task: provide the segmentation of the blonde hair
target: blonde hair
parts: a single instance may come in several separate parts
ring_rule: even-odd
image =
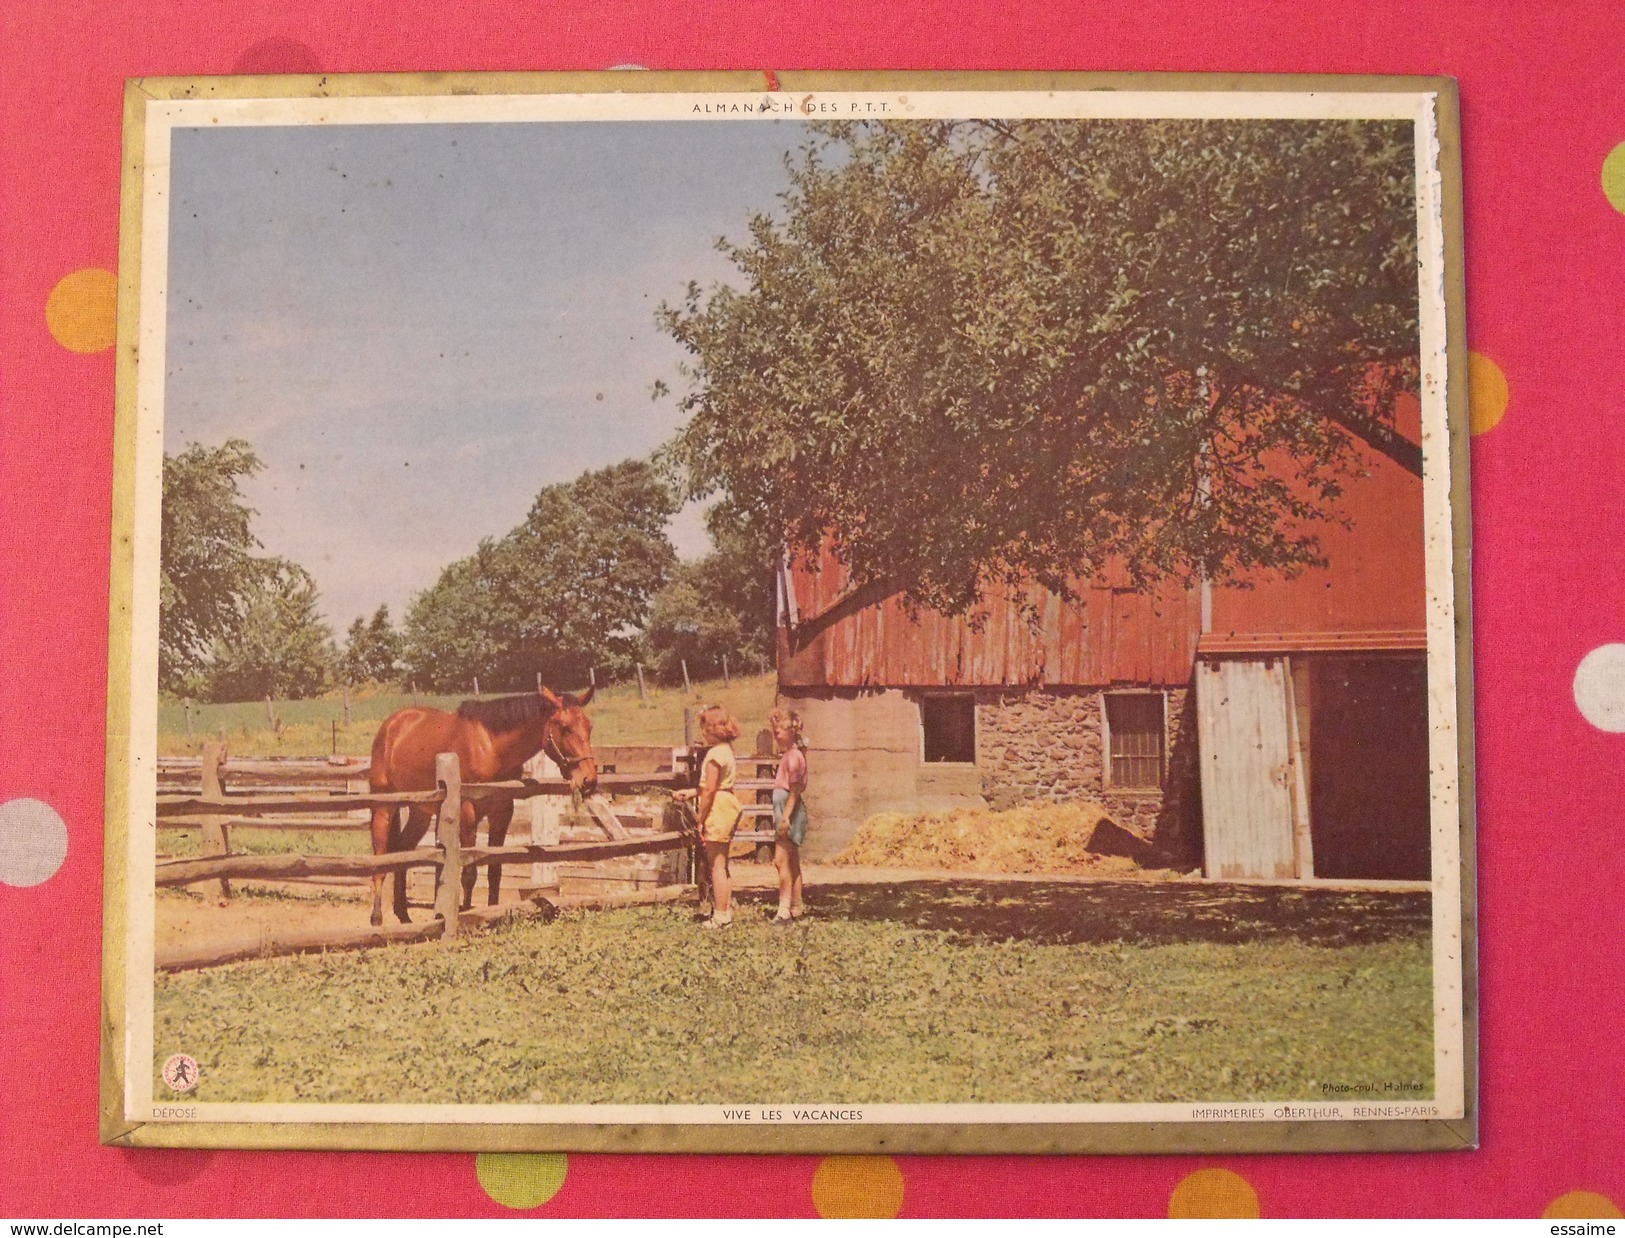
[[[791,709],[781,707],[773,710],[768,717],[768,725],[776,733],[782,724],[790,730],[794,742],[798,747],[805,749],[807,745],[803,731],[803,724],[799,713]]]
[[[724,742],[729,742],[740,737],[742,733],[742,727],[725,708],[719,705],[709,705],[700,713],[698,721],[703,731],[708,730]]]

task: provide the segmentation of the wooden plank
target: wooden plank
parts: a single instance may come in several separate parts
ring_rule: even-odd
[[[600,795],[595,795],[586,800],[585,806],[592,817],[611,839],[624,840],[630,837],[629,833],[616,817],[606,800]]]
[[[159,795],[156,800],[156,815],[160,818],[216,814],[222,808],[225,812],[257,815],[283,813],[348,811],[389,806],[433,806],[441,803],[443,792],[428,791],[306,797],[278,794],[212,797],[183,795]]]
[[[1284,688],[1286,692],[1290,774],[1293,806],[1295,877],[1306,880],[1314,877],[1308,758],[1309,665],[1301,659],[1295,661],[1285,658]]]
[[[402,925],[371,927],[353,930],[312,930],[241,937],[229,942],[157,950],[155,957],[156,970],[173,971],[194,969],[250,959],[358,948],[439,938],[445,929],[442,921],[431,921]]]
[[[222,772],[236,784],[248,784],[266,781],[275,782],[299,781],[320,783],[343,782],[349,779],[367,777],[371,761],[359,757],[355,762],[337,764],[324,760],[233,760],[228,757],[222,766]],[[202,768],[201,758],[158,758],[157,770],[159,779],[197,778]]]
[[[204,798],[223,799],[224,793],[221,775],[221,766],[225,757],[225,747],[217,741],[204,744],[201,774],[201,790]],[[202,818],[202,834],[200,849],[204,856],[222,856],[229,853],[228,829],[222,816],[213,815]],[[222,899],[229,899],[232,894],[229,878],[222,876],[219,880],[219,892]]]
[[[567,780],[560,778],[535,779],[525,778],[491,782],[473,782],[462,785],[465,798],[477,800],[495,794],[511,795],[515,800],[543,795],[569,796],[575,790]],[[601,774],[598,781],[599,792],[629,791],[642,788],[661,789],[678,789],[688,784],[683,778],[667,772]]]
[[[303,819],[291,817],[266,817],[224,818],[224,824],[233,830],[242,828],[275,831],[307,831],[366,830],[370,828],[370,821],[365,818],[346,820],[320,819]],[[170,829],[196,829],[207,818],[175,817],[165,817],[159,824],[159,828]]]
[[[437,914],[446,922],[446,937],[456,937],[458,933],[458,909],[461,901],[463,866],[460,841],[460,822],[463,805],[458,757],[453,753],[440,753],[436,759],[436,779],[443,797],[437,815],[437,836],[445,859],[439,873],[440,881],[435,902]]]
[[[1198,727],[1203,813],[1204,868],[1207,876],[1216,878],[1289,878],[1295,876],[1294,827],[1290,786],[1288,725],[1284,667],[1277,658],[1252,661],[1204,661],[1197,664]]]
[[[169,861],[155,867],[155,885],[164,888],[217,877],[282,879],[319,875],[371,874],[427,864],[439,865],[442,861],[440,849],[431,847],[377,856],[368,855],[342,856],[259,855],[240,854]]]
[[[231,942],[157,950],[155,964],[158,971],[190,970],[231,962],[299,954],[354,949],[435,939],[445,935],[446,922],[436,919],[418,923],[345,930],[316,930],[241,936]],[[491,907],[474,908],[458,914],[456,922],[460,930],[472,930],[508,918],[546,915],[552,909],[619,907],[677,902],[696,894],[693,885],[675,885],[621,895],[591,895],[557,896]]]

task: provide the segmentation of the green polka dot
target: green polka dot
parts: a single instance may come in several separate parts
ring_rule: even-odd
[[[1604,193],[1616,210],[1625,213],[1625,141],[1614,147],[1602,164],[1601,182]]]
[[[493,1200],[507,1208],[522,1210],[534,1209],[551,1200],[563,1186],[568,1168],[568,1157],[560,1153],[481,1153],[476,1156],[476,1173],[480,1185]]]

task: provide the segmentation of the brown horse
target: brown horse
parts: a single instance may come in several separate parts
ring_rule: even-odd
[[[373,793],[433,790],[436,786],[436,754],[456,753],[463,782],[499,781],[520,778],[524,762],[544,751],[577,792],[590,795],[597,790],[597,768],[591,745],[591,723],[583,711],[594,693],[560,696],[541,686],[537,692],[491,700],[463,702],[454,714],[415,706],[391,714],[380,727],[373,744],[369,781]],[[409,807],[405,827],[400,827],[397,809],[382,806],[373,810],[371,831],[374,855],[416,848],[434,816],[429,809]],[[478,816],[487,818],[491,846],[503,845],[513,814],[513,797],[498,795],[482,800],[478,810],[467,800],[461,806],[459,839],[464,848],[474,845]],[[406,871],[396,870],[393,909],[401,923],[410,923],[406,900]],[[374,874],[371,924],[381,925],[383,873]],[[489,902],[495,906],[500,895],[501,865],[489,866]],[[471,906],[475,872],[471,866],[463,871],[462,908]]]

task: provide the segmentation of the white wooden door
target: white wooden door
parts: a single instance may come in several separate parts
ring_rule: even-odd
[[[1198,661],[1196,673],[1204,837],[1204,867],[1209,878],[1291,878],[1297,875],[1294,835],[1294,781],[1286,662],[1278,659]]]

